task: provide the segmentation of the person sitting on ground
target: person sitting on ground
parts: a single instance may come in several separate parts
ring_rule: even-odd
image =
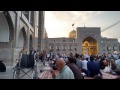
[[[100,74],[102,77],[102,74],[100,70],[100,67],[98,63],[94,61],[94,56],[90,56],[90,60],[87,64],[88,72],[89,70],[89,75],[90,77],[94,77],[96,75]]]
[[[102,79],[102,77],[98,75],[96,75],[92,78],[95,79]]]
[[[117,69],[113,70],[117,75],[120,75],[120,56],[115,62],[116,68]]]
[[[102,58],[99,62],[100,68],[101,70],[105,69],[106,66],[108,66],[107,60],[104,58]]]
[[[75,79],[74,76],[74,75],[71,69],[66,65],[65,66],[65,61],[61,59],[56,60],[56,63],[55,64],[58,71],[60,71],[58,75],[56,75],[54,70],[52,68],[51,71],[52,75],[54,79]]]
[[[6,67],[4,63],[3,64],[3,60],[0,60],[0,72],[6,72]]]
[[[74,75],[75,79],[83,79],[83,77],[81,73],[81,70],[77,67],[75,63],[76,61],[76,59],[72,58],[68,58],[69,63],[66,65],[69,66],[69,67],[72,71]]]
[[[51,58],[49,62],[50,68],[51,66],[53,70],[57,70],[55,64],[57,59],[53,58]]]
[[[115,62],[115,60],[113,59],[109,60],[111,61],[111,69],[110,73],[114,75],[117,73],[115,72],[117,69]]]
[[[113,59],[109,60],[111,61],[111,70],[115,70],[116,68],[115,60]]]
[[[115,64],[119,64],[120,66],[120,55],[119,57],[115,62]]]

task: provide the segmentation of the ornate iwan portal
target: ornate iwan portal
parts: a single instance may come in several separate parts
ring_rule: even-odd
[[[88,53],[86,54],[90,55],[93,55],[98,53],[98,47],[97,40],[90,36],[89,36],[85,38],[84,38],[82,42],[82,54]]]

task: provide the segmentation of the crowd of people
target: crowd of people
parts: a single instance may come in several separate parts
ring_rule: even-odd
[[[59,53],[55,54],[52,52],[47,53],[44,51],[40,52],[40,51],[33,50],[35,49],[33,47],[32,50],[31,49],[29,55],[27,55],[27,51],[24,46],[20,53],[21,55],[21,63],[25,63],[24,64],[20,64],[24,67],[33,67],[34,65],[34,60],[41,60],[41,62],[43,62],[44,67],[45,65],[45,61],[48,61],[51,68],[52,68],[51,72],[54,79],[84,79],[86,77],[90,77],[94,79],[103,79],[102,70],[106,70],[106,72],[108,72],[113,75],[120,75],[120,54],[112,54],[110,53],[106,54],[104,53],[100,55],[101,54],[96,55],[92,55],[90,56],[87,54],[81,55],[83,54],[77,54],[76,52],[75,56],[73,53],[71,53],[68,55]],[[59,72],[58,76],[57,74],[56,76],[54,70],[58,70]],[[108,68],[109,66],[109,71],[107,70]],[[28,63],[28,59],[29,61],[29,66]],[[85,75],[82,74],[84,73]]]
[[[52,73],[54,78],[59,79],[57,78],[62,79],[73,79],[74,76],[74,79],[84,79],[84,77],[90,77],[94,79],[102,79],[103,77],[102,70],[105,70],[106,68],[106,72],[113,75],[118,75],[119,77],[120,73],[120,58],[119,54],[109,54],[111,53],[107,54],[97,55],[92,55],[90,56],[86,54],[82,55],[81,53],[81,55],[76,53],[74,56],[71,52],[67,57],[65,54],[65,57],[61,56],[60,52],[59,54],[55,55],[54,54],[50,60],[49,58],[50,64],[50,66],[53,68]],[[59,75],[55,77],[54,70],[56,70],[56,69],[60,71]],[[108,68],[111,70],[107,71],[107,69]],[[83,73],[85,73],[85,76],[83,76]],[[68,73],[70,74],[65,74]]]
[[[38,60],[36,61],[41,60],[41,63],[42,61],[44,66],[45,66],[46,54],[46,52],[45,51],[39,52],[39,51],[34,49],[34,47],[31,48],[33,49],[29,51],[29,55],[27,50],[24,46],[23,48],[20,52],[20,56],[21,64],[20,63],[21,67],[25,68],[28,67],[26,68],[34,67],[34,61],[36,60]]]

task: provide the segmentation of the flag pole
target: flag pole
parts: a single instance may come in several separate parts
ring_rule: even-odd
[[[74,22],[72,25],[74,31]]]

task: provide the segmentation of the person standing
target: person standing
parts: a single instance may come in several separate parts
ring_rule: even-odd
[[[82,63],[83,57],[81,55],[77,54],[76,54],[75,58],[76,56],[76,64],[80,70],[81,72],[82,68]]]
[[[25,68],[25,67],[29,66],[27,65],[28,63],[27,54],[27,50],[24,46],[23,48],[20,52],[20,56],[21,62],[20,63],[21,67]]]
[[[44,50],[42,54],[43,65],[45,66],[46,56],[46,52]]]
[[[50,53],[47,53],[47,61],[51,60],[50,59]]]
[[[89,58],[86,58],[82,60],[82,72],[83,72],[88,76],[89,76],[89,72],[87,66],[88,61],[86,60]]]
[[[29,67],[33,67],[32,68],[34,67],[34,62],[36,54],[36,50],[34,50],[33,46],[31,51],[30,49],[29,58]]]
[[[35,59],[38,61],[39,61],[39,50],[37,50],[36,53]]]

